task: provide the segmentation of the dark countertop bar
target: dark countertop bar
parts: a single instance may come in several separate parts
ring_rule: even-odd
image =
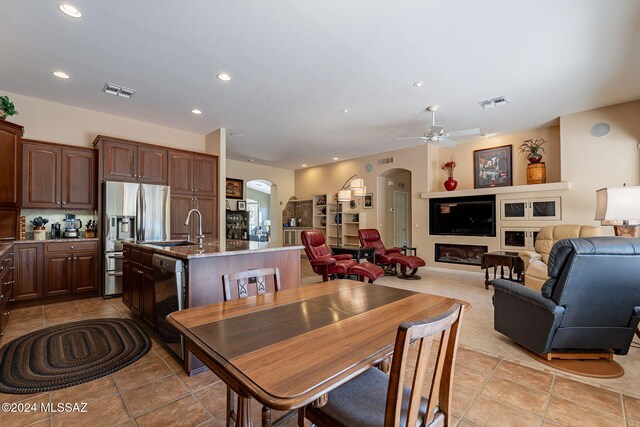
[[[225,256],[270,252],[296,250],[303,249],[303,246],[281,246],[268,242],[264,242],[237,240],[226,240],[225,244],[217,240],[210,240],[206,239],[201,247],[197,243],[186,246],[173,246],[169,245],[165,246],[151,242],[143,243],[126,243],[127,245],[152,250],[158,253],[182,259],[203,258]]]
[[[53,239],[37,240],[33,239],[21,240],[17,240],[11,243],[20,244],[46,243],[53,243],[58,242],[62,243],[71,242],[79,242],[94,241],[98,241],[98,238],[60,238],[58,239]]]

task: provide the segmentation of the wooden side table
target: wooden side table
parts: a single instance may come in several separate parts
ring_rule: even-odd
[[[375,263],[375,249],[371,247],[367,248],[361,247],[339,246],[331,246],[332,253],[337,255],[340,254],[349,254],[359,263],[361,259],[365,260],[369,258],[373,258],[373,263]]]
[[[488,289],[490,284],[489,277],[489,268],[493,267],[494,271],[494,279],[496,278],[497,268],[499,265],[501,269],[501,278],[504,278],[504,267],[509,268],[509,280],[513,280],[513,274],[516,273],[516,281],[520,282],[524,271],[524,261],[518,256],[518,252],[510,251],[497,251],[495,252],[489,252],[481,255],[481,268],[485,270],[485,289]]]
[[[400,247],[400,248],[404,254],[405,255],[410,255],[417,256],[417,248],[415,247],[409,247],[403,246],[405,247]]]

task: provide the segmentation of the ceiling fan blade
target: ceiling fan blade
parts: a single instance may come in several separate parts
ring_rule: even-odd
[[[464,136],[475,135],[479,135],[480,133],[480,129],[478,128],[474,128],[476,129],[470,129],[458,131],[451,132],[444,135],[444,136],[451,137]]]
[[[447,138],[442,137],[439,141],[442,144],[448,147],[452,147],[457,145],[458,144],[457,142]]]
[[[428,140],[428,138],[424,136],[416,136],[414,137],[397,137],[393,139],[396,140],[409,140],[413,139]]]

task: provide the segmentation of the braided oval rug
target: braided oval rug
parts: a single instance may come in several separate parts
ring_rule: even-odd
[[[42,329],[17,338],[8,343],[0,349],[0,393],[25,394],[55,390],[91,381],[117,371],[135,362],[147,353],[151,347],[151,340],[145,331],[133,320],[112,318],[108,319],[93,319],[63,324]]]

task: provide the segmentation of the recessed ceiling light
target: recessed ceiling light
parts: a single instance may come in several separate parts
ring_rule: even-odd
[[[231,132],[230,131],[229,136],[234,137],[242,137],[243,135],[242,133],[236,132]]]
[[[417,81],[413,83],[413,86],[416,87],[421,87],[426,83],[423,81]]]
[[[335,161],[340,159],[337,157],[333,157],[334,162]]]
[[[305,164],[300,165],[303,167],[307,167],[309,165]]]
[[[352,110],[348,109],[342,109],[342,113],[345,113],[346,114],[350,112]]]
[[[202,114],[202,111],[198,109],[193,109],[191,112],[194,114],[198,115]]]
[[[54,70],[53,75],[61,79],[69,79],[70,77],[69,75],[64,72],[60,71],[55,71]]]
[[[249,159],[247,160],[252,163],[256,160],[253,159]]]
[[[225,73],[221,73],[217,75],[217,78],[223,81],[230,81],[232,77]]]
[[[493,133],[485,133],[480,135],[482,136],[480,137],[486,138],[496,135]]]
[[[63,13],[68,16],[75,18],[81,18],[82,14],[77,8],[70,4],[66,3],[58,5],[58,9]]]

